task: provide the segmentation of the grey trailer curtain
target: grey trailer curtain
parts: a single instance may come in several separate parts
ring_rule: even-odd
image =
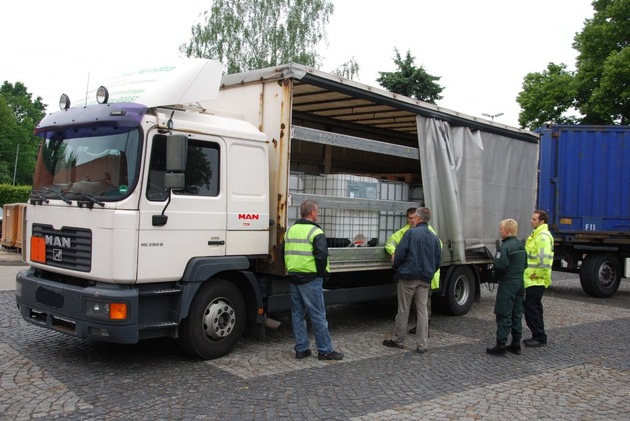
[[[537,174],[538,144],[465,127],[452,127],[449,123],[439,120],[417,116],[418,138],[422,180],[426,207],[430,208],[433,214],[431,223],[444,243],[443,264],[458,264],[486,260],[494,254],[499,239],[498,224],[502,219],[511,218],[517,220],[519,228],[518,237],[524,240],[531,231],[529,221],[535,206]]]

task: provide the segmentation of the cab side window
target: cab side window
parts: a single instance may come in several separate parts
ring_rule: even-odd
[[[220,153],[219,145],[215,143],[193,139],[189,139],[185,176],[185,188],[181,190],[173,190],[173,194],[180,195],[191,195],[215,197],[219,195]],[[153,142],[149,171],[148,183],[146,195],[148,200],[155,201],[162,201],[168,199],[168,193],[164,188],[164,177],[166,165],[166,135],[155,135]]]

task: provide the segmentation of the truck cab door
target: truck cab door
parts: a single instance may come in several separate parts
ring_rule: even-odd
[[[147,154],[149,158],[144,177],[144,189],[140,202],[140,224],[138,262],[138,283],[159,280],[176,280],[180,279],[186,265],[192,257],[203,256],[224,256],[226,235],[226,201],[225,158],[226,150],[224,141],[221,137],[188,135],[185,150],[185,167],[183,171],[183,184],[181,188],[169,191],[165,186],[165,178],[174,176],[168,171],[167,142],[170,135],[157,134],[149,138]]]

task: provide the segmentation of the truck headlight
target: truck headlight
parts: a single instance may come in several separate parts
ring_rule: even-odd
[[[85,314],[89,317],[105,320],[125,320],[127,317],[127,303],[111,302],[92,300],[86,300]]]

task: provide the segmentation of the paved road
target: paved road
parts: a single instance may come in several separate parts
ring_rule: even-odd
[[[316,420],[506,420],[630,420],[630,283],[625,280],[615,298],[603,300],[586,297],[574,276],[555,274],[555,283],[544,297],[549,343],[546,348],[523,350],[522,356],[493,357],[485,354],[485,347],[493,343],[495,324],[492,312],[495,294],[484,287],[482,298],[468,315],[459,318],[433,315],[429,351],[422,356],[409,349],[400,350],[382,347],[381,340],[393,326],[394,308],[383,303],[329,307],[329,321],[334,344],[347,355],[342,362],[323,362],[314,357],[299,361],[293,358],[291,331],[286,322],[263,341],[242,340],[231,355],[214,361],[200,361],[183,356],[171,340],[153,340],[130,346],[84,342],[32,326],[19,318],[12,291],[0,291],[0,419],[5,420],[173,420]]]
[[[21,253],[16,249],[7,249],[3,247],[0,247],[0,291],[11,290],[15,290],[15,275],[18,271],[26,268],[26,267],[22,260]]]

